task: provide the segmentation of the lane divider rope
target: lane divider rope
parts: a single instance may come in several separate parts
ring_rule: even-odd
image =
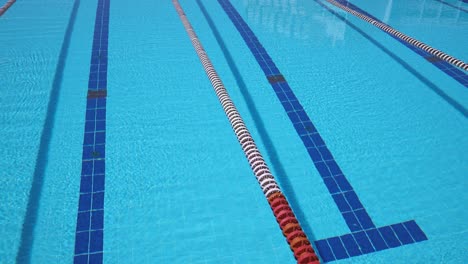
[[[404,34],[401,32],[385,24],[352,9],[334,0],[326,0],[331,4],[356,16],[375,26],[388,33],[404,41],[425,51],[440,58],[441,59],[464,70],[468,70],[468,64],[462,61],[428,45]]]
[[[15,0],[11,0],[7,1],[1,8],[0,6],[0,16],[1,16],[17,1]]]
[[[319,260],[308,239],[280,188],[258,149],[245,124],[213,66],[210,60],[178,1],[179,0],[172,0],[173,3],[198,56],[230,123],[254,173],[281,229],[298,263],[303,264],[318,264]]]

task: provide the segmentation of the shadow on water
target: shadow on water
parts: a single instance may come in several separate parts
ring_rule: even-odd
[[[49,149],[57,106],[63,74],[71,37],[73,30],[80,1],[76,0],[73,5],[71,13],[60,52],[53,81],[52,87],[50,92],[46,115],[40,141],[39,149],[38,153],[30,191],[26,211],[22,228],[20,244],[16,258],[16,263],[30,263],[31,251],[34,238],[34,231],[37,220],[37,216],[40,204],[41,195],[44,179]]]
[[[462,114],[465,118],[468,117],[468,110],[462,105],[453,99],[435,84],[425,77],[403,59],[398,56],[369,35],[359,28],[350,22],[344,17],[327,6],[319,0],[314,0],[321,6],[341,20],[377,47],[384,52],[390,57],[397,62],[404,68],[412,74],[429,88],[443,99],[449,104],[456,110]]]
[[[283,191],[287,198],[296,216],[309,239],[309,240],[314,241],[316,240],[311,229],[299,204],[297,198],[286,173],[280,160],[277,151],[265,127],[262,119],[257,109],[254,101],[238,69],[217,28],[201,1],[197,0],[197,2],[219,45],[232,72],[235,77],[238,86],[250,112],[263,142],[270,157],[271,165],[276,170],[276,175],[275,175],[279,182]]]

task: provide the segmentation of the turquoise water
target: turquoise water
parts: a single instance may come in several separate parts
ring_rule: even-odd
[[[109,40],[104,237],[104,263],[296,263],[260,190],[175,11],[171,1],[111,1]],[[368,23],[332,7],[360,31],[339,19],[314,1],[245,1],[231,2],[256,35],[285,77],[377,226],[415,220],[428,237],[426,241],[338,261],[344,263],[464,263],[468,258],[468,215],[463,205],[467,202],[467,121],[460,108],[468,109],[468,94],[463,86],[418,55]],[[35,219],[31,247],[21,252],[30,255],[32,263],[72,263],[74,252],[87,86],[97,0],[79,2],[49,2],[17,1],[0,20],[1,135],[0,220],[0,263],[15,263],[22,239],[22,225]],[[350,231],[274,92],[236,29],[217,1],[203,1],[208,17],[204,15],[196,1],[184,0],[181,4],[223,81],[310,239],[317,240],[346,234]],[[354,4],[403,32],[466,61],[468,14],[434,1],[373,1],[353,0]],[[40,179],[42,184],[34,210],[27,210],[33,179]],[[225,46],[221,47],[208,20],[213,22]],[[69,22],[74,21],[69,41],[65,39]],[[461,1],[445,0],[458,6]]]

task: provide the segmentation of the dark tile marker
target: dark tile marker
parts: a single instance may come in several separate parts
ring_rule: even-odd
[[[337,163],[333,156],[292,90],[290,86],[256,36],[241,16],[228,0],[218,0],[224,10],[237,29],[252,53],[280,101],[309,154],[312,162],[322,178],[351,232],[352,233],[315,241],[316,246],[323,261],[327,262],[332,260],[348,258],[410,243],[410,239],[405,239],[406,243],[402,243],[392,229],[388,226],[377,228],[361,202],[358,196]],[[428,239],[414,221],[403,223],[410,233],[419,238],[412,241],[418,242]]]

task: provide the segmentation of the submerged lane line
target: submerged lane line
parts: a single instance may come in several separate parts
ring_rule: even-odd
[[[468,118],[468,110],[459,103],[453,99],[441,89],[420,73],[408,63],[387,48],[348,20],[336,11],[331,7],[320,1],[317,1],[317,3],[339,19],[341,20],[377,47],[384,52],[423,83],[431,90],[440,97],[444,100],[452,107],[461,114]],[[412,48],[416,49],[418,48],[408,45],[410,44],[402,43]],[[458,69],[444,62],[443,62],[458,71]]]
[[[282,74],[248,25],[228,0],[218,0],[222,7],[241,35],[270,83],[287,114],[308,152],[310,157],[323,180],[351,232],[352,233],[315,241],[318,250],[321,257],[325,262],[352,257],[399,246],[427,240],[426,236],[414,220],[382,227],[376,227],[351,185],[343,173],[317,130]]]
[[[414,52],[421,56],[448,75],[466,87],[468,87],[468,75],[466,72],[468,69],[468,64],[441,51],[431,47],[396,30],[360,8],[346,0],[325,0],[329,3],[343,10],[356,16],[377,27],[409,48]],[[321,0],[313,0],[320,4]],[[456,67],[466,70],[463,71]]]
[[[293,252],[298,264],[318,264],[319,261],[306,235],[303,231],[294,213],[290,207],[288,202],[279,187],[267,164],[264,160],[242,118],[234,104],[211,62],[182,8],[177,0],[172,0],[173,3],[183,25],[201,62],[205,72],[232,127],[239,143],[262,190],[285,237],[290,247]]]
[[[447,62],[468,71],[468,64],[458,59],[428,45],[408,36],[384,23],[374,17],[363,13],[365,12],[359,12],[363,9],[358,10],[357,6],[354,5],[346,0],[325,0],[328,2],[358,17],[375,26],[388,33],[417,47],[422,49],[427,52],[438,57]]]
[[[75,238],[74,264],[103,263],[104,208],[105,166],[106,109],[107,83],[108,49],[109,13],[110,0],[98,0],[93,41],[88,87],[83,145],[81,181]]]
[[[278,151],[272,141],[258,110],[250,92],[244,81],[234,60],[224,41],[221,36],[217,27],[201,0],[196,0],[196,1],[208,24],[215,38],[221,49],[229,67],[235,78],[238,87],[242,94],[243,98],[256,126],[260,139],[262,140],[269,157],[271,165],[276,172],[275,176],[282,187],[284,193],[288,199],[288,201],[302,226],[304,229],[305,233],[309,235],[309,239],[314,239],[312,229],[306,219],[299,203],[295,192],[279,157]]]

